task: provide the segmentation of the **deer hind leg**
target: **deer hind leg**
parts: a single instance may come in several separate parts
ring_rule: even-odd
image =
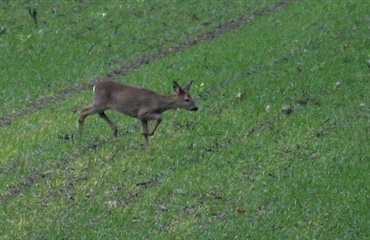
[[[84,108],[81,112],[80,116],[78,120],[78,128],[79,130],[78,129],[80,136],[82,133],[83,125],[86,118],[86,117],[90,115],[91,109],[93,107],[86,107],[88,108]]]
[[[104,112],[100,112],[99,115],[100,117],[108,123],[112,130],[113,132],[113,134],[116,138],[117,136],[117,128],[115,124],[110,120]]]
[[[107,109],[100,109],[92,105],[92,106],[85,108],[82,110],[80,116],[78,120],[79,126],[79,132],[81,135],[82,131],[84,122],[87,117],[91,115],[103,112]]]

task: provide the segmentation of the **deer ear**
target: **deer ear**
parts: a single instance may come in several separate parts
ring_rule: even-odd
[[[183,88],[183,90],[187,91],[188,92],[189,91],[191,86],[193,82],[194,81],[190,81],[190,82],[186,84]]]
[[[177,82],[173,81],[173,88],[175,92],[179,94],[179,93],[183,92],[183,89],[179,86]]]

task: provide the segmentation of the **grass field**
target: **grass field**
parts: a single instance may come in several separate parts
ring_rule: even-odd
[[[0,206],[0,239],[370,239],[370,97],[370,18],[367,1],[306,0],[221,1],[122,1],[72,1],[3,1],[0,5]],[[106,112],[119,128],[119,138],[113,137],[107,124],[96,116],[87,118],[82,137],[77,134],[78,112],[92,102],[92,84],[105,77],[170,94],[173,80],[183,84],[193,79],[192,95],[199,108],[199,112],[167,111],[155,135],[150,138],[151,146],[147,152],[142,147],[143,140],[137,120],[112,112]],[[29,9],[38,13],[32,19]]]

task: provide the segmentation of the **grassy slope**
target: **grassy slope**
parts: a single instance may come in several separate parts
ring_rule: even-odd
[[[122,136],[112,141],[108,126],[98,118],[87,119],[84,137],[73,142],[62,138],[73,133],[77,116],[71,114],[71,109],[89,103],[90,92],[75,96],[17,121],[10,127],[3,128],[2,156],[1,189],[7,191],[30,175],[38,182],[26,188],[23,193],[1,203],[3,209],[1,217],[4,237],[87,238],[95,237],[166,238],[250,238],[254,239],[333,238],[359,239],[369,237],[369,186],[369,155],[367,147],[369,143],[369,71],[365,63],[368,58],[369,24],[365,3],[319,2],[306,1],[293,4],[283,11],[262,18],[211,43],[201,44],[187,51],[152,64],[121,79],[131,83],[145,80],[147,86],[164,91],[172,79],[197,79],[193,91],[198,100],[201,111],[195,114],[184,112],[168,112],[158,132],[152,139],[152,148],[148,153],[137,149],[142,141],[138,127],[133,120],[114,113],[109,114],[119,125]],[[295,110],[291,115],[282,114],[281,109],[287,106]],[[264,109],[267,105],[272,106],[269,112]]]
[[[40,98],[52,95],[67,87],[93,81],[105,74],[141,57],[164,51],[188,38],[192,39],[201,32],[211,29],[227,20],[247,14],[274,1],[270,0],[261,5],[257,2],[248,4],[241,2],[230,4],[215,1],[211,3],[185,2],[176,2],[165,4],[160,2],[122,3],[101,1],[92,3],[87,1],[71,3],[56,3],[52,1],[42,1],[33,3],[23,2],[3,2],[0,11],[0,27],[8,34],[2,34],[0,39],[1,57],[7,61],[0,61],[0,68],[5,70],[0,72],[1,90],[3,101],[0,116],[11,113],[15,109],[23,108],[23,105]],[[37,28],[26,10],[30,6],[38,11],[38,23]]]

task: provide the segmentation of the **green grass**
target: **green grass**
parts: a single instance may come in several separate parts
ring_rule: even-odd
[[[158,2],[131,2],[123,3],[98,1],[93,3],[86,1],[71,3],[57,3],[52,1],[28,2],[3,2],[1,8],[0,27],[6,34],[1,34],[0,45],[2,57],[5,61],[0,62],[2,84],[1,95],[4,100],[0,111],[1,115],[10,114],[14,109],[21,108],[31,101],[55,94],[65,88],[82,83],[91,82],[114,70],[141,57],[165,51],[174,46],[183,42],[188,38],[193,39],[201,32],[207,31],[232,18],[237,18],[269,4],[271,0],[261,4],[257,2],[249,3],[238,2],[231,4],[215,1],[211,3],[183,2],[166,3]],[[28,6],[37,10],[38,22],[37,27],[28,12]]]
[[[108,125],[97,117],[87,118],[83,136],[76,136],[77,115],[72,112],[89,104],[93,95],[89,90],[60,100],[2,127],[0,145],[0,187],[1,191],[0,236],[5,239],[217,239],[369,239],[369,134],[370,100],[369,69],[366,63],[370,56],[368,47],[370,28],[366,1],[296,1],[281,10],[266,14],[209,42],[205,42],[141,67],[117,80],[169,93],[173,79],[183,83],[191,79],[196,80],[192,92],[199,107],[199,112],[171,111],[164,113],[164,119],[151,142],[150,151],[143,151],[139,125],[136,120],[111,112],[106,113],[118,124],[120,136],[114,140]],[[95,79],[135,59],[184,41],[184,32],[194,36],[214,28],[220,23],[254,11],[261,1],[257,1],[246,8],[232,4],[225,8],[216,7],[221,3],[204,2],[200,5],[185,2],[179,7],[154,3],[140,3],[120,8],[118,3],[95,5],[89,3],[59,4],[59,8],[72,14],[58,16],[50,12],[49,24],[40,22],[38,28],[50,29],[52,25],[64,26],[67,21],[71,32],[86,29],[87,20],[78,23],[78,15],[94,17],[104,9],[112,9],[112,21],[123,29],[131,25],[122,21],[120,12],[133,8],[138,16],[127,39],[134,39],[135,34],[144,30],[146,38],[124,44],[120,39],[103,34],[115,24],[97,24],[101,29],[93,39],[108,37],[112,45],[132,52],[102,50],[105,44],[98,45],[90,51],[98,51],[90,57],[84,57],[80,67],[70,63],[69,56],[89,50],[89,37],[72,48],[68,33],[55,44],[72,52],[49,56],[67,64],[57,71],[52,66],[54,61],[45,61],[48,55],[41,55],[39,66],[17,70],[15,59],[24,57],[17,49],[8,48],[15,36],[37,30],[24,27],[0,36],[1,57],[9,58],[9,63],[1,62],[7,80],[1,75],[1,84],[15,84],[3,89],[4,114],[10,113],[25,102],[55,94],[59,89]],[[157,32],[164,16],[171,9],[173,13],[166,17],[168,42],[161,42]],[[29,69],[46,72],[48,76],[43,82],[36,79]],[[30,78],[29,91],[18,89],[26,78]],[[49,9],[53,4],[42,3],[37,9]],[[105,62],[114,56],[118,60],[111,66]],[[194,14],[200,17],[198,21],[184,19]],[[14,18],[24,21],[18,8]],[[53,39],[45,36],[45,45],[54,43]],[[25,45],[31,57],[36,50]],[[183,25],[174,20],[183,15]],[[211,21],[206,27],[200,27],[203,21]],[[283,113],[286,108],[292,109],[292,114]],[[148,22],[154,24],[144,29]],[[266,6],[273,3],[265,1]]]

